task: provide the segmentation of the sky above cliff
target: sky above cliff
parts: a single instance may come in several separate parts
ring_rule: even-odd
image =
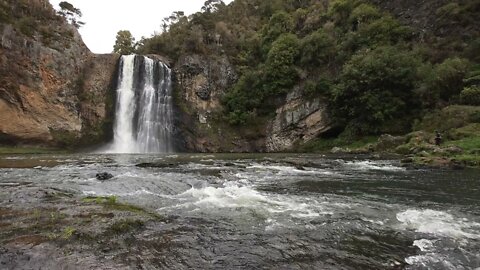
[[[87,24],[79,29],[84,41],[91,51],[95,53],[108,53],[112,52],[116,34],[120,30],[129,30],[138,41],[142,36],[149,37],[156,31],[160,31],[162,19],[168,16],[174,11],[183,11],[188,15],[199,11],[206,0],[124,0],[120,1],[116,0],[66,0],[81,10],[83,14],[82,20]],[[50,0],[50,3],[57,9],[60,2],[65,0]],[[227,4],[233,0],[223,0]]]

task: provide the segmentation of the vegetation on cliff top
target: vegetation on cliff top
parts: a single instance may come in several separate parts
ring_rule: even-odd
[[[162,34],[142,39],[138,44],[137,52],[166,54],[174,60],[186,54],[216,55],[221,54],[227,57],[240,74],[239,80],[226,94],[223,100],[227,119],[231,124],[240,125],[262,116],[271,114],[285,96],[296,85],[301,87],[305,99],[321,96],[326,97],[331,105],[330,110],[341,130],[352,137],[384,133],[405,133],[412,130],[414,122],[427,112],[455,104],[478,105],[480,60],[476,54],[480,46],[478,22],[472,19],[479,15],[479,2],[471,0],[439,3],[439,8],[423,16],[432,17],[435,24],[427,31],[417,28],[406,20],[401,21],[384,7],[367,0],[337,0],[331,1],[309,0],[296,1],[286,0],[265,1],[255,0],[237,0],[228,5],[218,0],[208,0],[202,11],[187,17],[181,12],[176,12],[164,20],[164,30]],[[453,29],[464,29],[461,35]]]
[[[64,1],[60,3],[58,12],[54,10],[48,0],[0,0],[0,30],[7,24],[12,25],[14,29],[26,36],[40,41],[45,45],[57,50],[62,51],[66,48],[70,48],[74,35],[74,30],[64,27],[65,21],[78,28],[85,24],[80,20],[82,15],[81,11],[69,3]]]

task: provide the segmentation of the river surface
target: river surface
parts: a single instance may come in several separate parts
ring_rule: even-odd
[[[163,228],[172,237],[175,248],[164,254],[163,267],[175,269],[189,268],[242,269],[480,269],[480,171],[472,169],[457,170],[404,169],[396,160],[370,160],[300,154],[262,155],[208,155],[204,154],[154,155],[122,155],[78,154],[72,155],[0,156],[0,186],[24,182],[71,191],[80,196],[116,196],[121,200],[155,211],[171,220]],[[98,181],[94,175],[99,172],[111,172],[115,177],[107,181]],[[142,163],[151,163],[141,167],[135,166]]]

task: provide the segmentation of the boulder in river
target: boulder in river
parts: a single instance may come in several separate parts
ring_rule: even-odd
[[[97,173],[96,175],[96,179],[102,181],[108,180],[114,177],[113,175],[107,172],[102,172],[104,173]]]

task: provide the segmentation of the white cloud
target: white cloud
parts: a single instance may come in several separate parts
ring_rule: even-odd
[[[116,33],[120,30],[129,30],[137,40],[144,36],[149,37],[156,31],[160,31],[162,19],[168,16],[174,11],[183,11],[188,15],[196,12],[200,10],[206,0],[124,0],[120,1],[116,0],[66,0],[81,10],[83,14],[82,20],[87,24],[79,29],[84,41],[93,53],[108,53],[112,51],[115,40]],[[65,0],[49,0],[54,7],[58,7],[59,3]],[[233,0],[226,0],[225,3],[229,3]]]

